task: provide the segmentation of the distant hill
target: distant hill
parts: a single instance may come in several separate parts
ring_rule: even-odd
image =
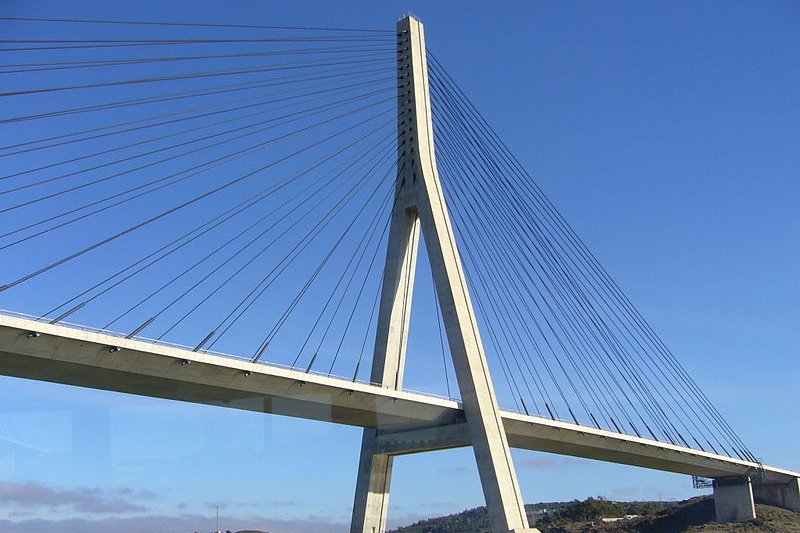
[[[599,517],[614,517],[634,514],[638,515],[657,512],[671,505],[664,502],[614,502],[600,498],[590,498],[583,501],[539,503],[525,505],[530,522],[538,527],[545,525],[563,524],[589,520]],[[421,521],[414,524],[396,529],[393,533],[486,533],[490,531],[487,512],[484,506],[444,517]]]
[[[526,505],[530,523],[544,533],[750,533],[800,533],[800,514],[765,505],[757,505],[757,519],[746,523],[736,524],[716,524],[713,499],[709,497],[700,497],[677,503],[659,502],[615,502],[599,498],[590,498],[584,501],[549,503]],[[452,515],[422,521],[395,530],[390,533],[489,533],[488,515],[484,506]],[[640,515],[614,522],[604,522],[602,518],[618,518],[626,515]]]

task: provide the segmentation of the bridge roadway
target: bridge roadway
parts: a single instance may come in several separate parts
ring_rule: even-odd
[[[0,313],[0,374],[9,376],[302,418],[355,426],[378,428],[380,435],[379,446],[383,452],[397,455],[470,445],[459,402],[420,393],[384,388],[378,385],[325,376],[262,363],[256,364],[230,356],[194,352],[190,349],[118,336],[110,333],[61,325],[53,325],[28,318]],[[729,457],[561,421],[503,411],[502,418],[511,447],[568,455],[665,471],[714,478],[755,474],[760,465]],[[765,484],[786,484],[800,477],[799,473],[763,465]]]

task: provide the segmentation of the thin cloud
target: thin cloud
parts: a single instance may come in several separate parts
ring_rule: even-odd
[[[215,528],[215,516],[194,515],[170,516],[155,515],[124,518],[115,517],[95,520],[81,519],[57,520],[30,520],[18,521],[0,520],[0,530],[4,533],[61,533],[75,531],[83,533],[140,533],[144,531],[209,531]],[[319,519],[278,520],[259,516],[240,518],[224,518],[220,516],[220,529],[235,531],[247,530],[266,531],[279,531],[283,533],[348,533],[350,524],[343,522],[335,522]]]
[[[271,507],[298,507],[302,505],[302,502],[295,500],[264,500],[262,501],[253,501],[237,502],[221,501],[217,503],[215,502],[206,502],[204,507],[210,510],[215,510],[218,506],[221,512],[228,508],[252,508],[257,507],[263,509],[268,509]]]
[[[124,487],[118,489],[108,490],[96,488],[84,488],[60,490],[33,483],[15,483],[0,481],[0,506],[13,507],[20,511],[33,508],[63,509],[68,508],[80,513],[95,514],[116,513],[114,514],[144,512],[147,508],[130,500],[135,499],[148,499],[154,496],[148,491],[139,491]]]

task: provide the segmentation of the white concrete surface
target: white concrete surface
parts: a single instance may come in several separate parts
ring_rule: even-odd
[[[800,479],[794,477],[789,483],[775,484],[756,484],[753,488],[756,501],[760,503],[764,503],[790,510],[796,512],[800,512]]]
[[[377,429],[384,433],[442,427],[445,433],[466,420],[459,402],[433,396],[318,375],[216,355],[192,352],[189,348],[168,347],[139,340],[44,323],[0,313],[0,374],[10,376],[281,415]],[[753,474],[760,465],[729,457],[580,425],[507,411],[500,411],[505,431],[511,447],[562,454],[710,478]],[[800,478],[800,473],[771,466],[764,466],[764,482],[769,485],[789,484]],[[470,437],[465,430],[460,440],[428,448],[418,445],[407,451],[397,443],[393,455],[468,445]],[[38,338],[27,338],[32,330],[41,333]],[[121,351],[109,353],[111,346],[121,346]]]
[[[398,228],[390,237],[382,298],[385,309],[376,346],[377,370],[373,375],[373,381],[380,379],[384,386],[399,386],[399,382],[384,366],[402,372],[413,282],[413,268],[403,277],[403,251],[417,247],[419,225],[423,233],[461,395],[470,444],[474,450],[492,531],[498,533],[529,530],[524,506],[469,293],[461,261],[436,165],[424,29],[416,18],[409,16],[398,21],[398,173],[397,182],[400,193],[394,213],[392,226]],[[388,497],[391,469],[391,456],[384,458],[376,455],[375,436],[365,430],[351,533],[381,533],[385,528],[385,510]],[[412,283],[398,285],[397,280],[411,279]],[[364,454],[372,454],[372,461],[365,459]],[[394,366],[394,360],[400,360],[399,367]]]
[[[722,478],[714,481],[714,498],[717,522],[721,523],[740,522],[752,520],[756,517],[752,485],[749,477],[738,477],[734,478]]]

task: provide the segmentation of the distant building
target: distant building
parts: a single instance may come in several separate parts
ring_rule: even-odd
[[[632,514],[628,514],[621,517],[608,517],[610,518],[601,517],[601,522],[608,523],[612,522],[616,522],[624,520],[627,520],[639,517],[641,515]]]

